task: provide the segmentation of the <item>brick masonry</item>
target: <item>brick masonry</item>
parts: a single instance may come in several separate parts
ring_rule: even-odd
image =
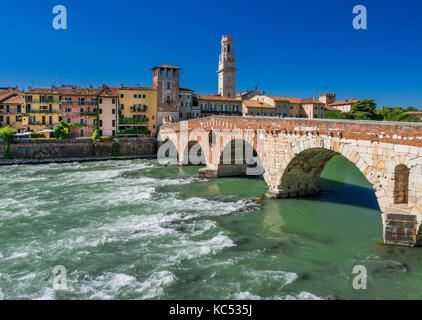
[[[227,117],[215,116],[168,125],[161,128],[159,138],[164,141],[169,139],[176,146],[181,164],[186,163],[190,140],[199,143],[204,154],[206,167],[203,171],[209,176],[222,176],[227,170],[222,168],[222,155],[224,148],[235,140],[244,140],[255,149],[265,168],[264,178],[269,188],[268,196],[281,198],[302,196],[317,193],[319,189],[317,182],[327,162],[336,154],[340,154],[355,164],[373,186],[381,211],[388,214],[383,214],[384,240],[386,244],[409,245],[419,244],[420,230],[422,219],[422,124],[412,123],[307,119],[286,119],[263,117]],[[399,165],[406,166],[409,175],[406,194],[397,198],[396,173]],[[396,204],[398,198],[406,199],[407,203]],[[408,227],[413,220],[414,226]]]

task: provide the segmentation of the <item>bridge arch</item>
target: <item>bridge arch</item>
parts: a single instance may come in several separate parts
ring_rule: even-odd
[[[315,194],[320,191],[318,181],[327,163],[336,155],[341,155],[355,165],[365,177],[372,185],[381,211],[385,210],[393,197],[393,193],[386,188],[384,182],[393,178],[384,172],[369,164],[351,144],[327,139],[323,141],[314,137],[308,137],[308,139],[302,141],[296,147],[288,147],[280,158],[275,160],[280,163],[273,179],[269,178],[268,180],[273,183],[269,185],[269,196],[283,198],[295,197]]]

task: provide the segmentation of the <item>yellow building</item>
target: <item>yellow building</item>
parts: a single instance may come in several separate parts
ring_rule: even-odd
[[[306,99],[299,98],[285,97],[261,95],[258,95],[253,97],[250,101],[257,101],[269,105],[273,107],[273,112],[269,111],[264,115],[262,111],[250,110],[247,106],[243,108],[244,115],[267,116],[271,116],[272,112],[274,116],[283,117],[306,118],[324,118],[325,111],[325,107],[324,103],[320,101],[313,98],[304,98]]]
[[[22,126],[25,127],[27,132],[38,132],[47,129],[53,129],[62,119],[62,103],[60,94],[57,88],[53,86],[50,88],[40,88],[30,89],[23,94],[24,104],[22,107]]]
[[[122,85],[119,89],[119,116],[118,133],[119,135],[132,134],[140,134],[145,133],[145,129],[149,130],[150,135],[155,135],[157,131],[157,90],[152,87],[126,87]]]

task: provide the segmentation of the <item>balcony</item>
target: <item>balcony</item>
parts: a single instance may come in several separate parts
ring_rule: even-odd
[[[143,105],[145,106],[132,106],[130,109],[130,110],[132,113],[145,112],[147,111],[147,106]]]
[[[148,118],[120,118],[119,121],[119,126],[122,125],[146,125],[148,121]]]
[[[78,101],[74,100],[76,101],[62,101],[62,104],[68,106],[96,106],[96,102],[88,101]]]
[[[94,112],[63,112],[63,116],[72,117],[96,117],[96,113]]]
[[[25,110],[21,113],[30,114],[41,114],[43,113],[48,114],[59,114],[63,111],[59,110]]]
[[[54,99],[38,100],[40,99],[34,100],[29,100],[25,99],[25,103],[61,103],[62,101],[58,99]]]

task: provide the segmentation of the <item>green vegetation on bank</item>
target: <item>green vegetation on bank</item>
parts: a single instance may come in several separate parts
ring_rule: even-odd
[[[16,132],[16,130],[15,129],[8,126],[1,128],[0,129],[0,139],[4,141],[6,145],[5,154],[5,156],[6,158],[10,158],[10,154],[9,149],[11,143]]]
[[[361,120],[389,121],[412,122],[422,122],[422,120],[411,114],[406,112],[411,112],[418,111],[418,109],[414,107],[409,107],[405,109],[398,107],[385,107],[378,109],[376,104],[374,100],[370,99],[365,99],[357,102],[353,104],[350,112],[343,113],[340,111],[330,110],[325,113],[325,119],[338,119]]]
[[[79,123],[73,124],[67,123],[63,121],[60,122],[60,123],[55,126],[53,130],[54,132],[54,136],[58,139],[66,139],[70,137],[70,128],[73,127],[84,127],[87,125],[83,124],[77,124]]]

